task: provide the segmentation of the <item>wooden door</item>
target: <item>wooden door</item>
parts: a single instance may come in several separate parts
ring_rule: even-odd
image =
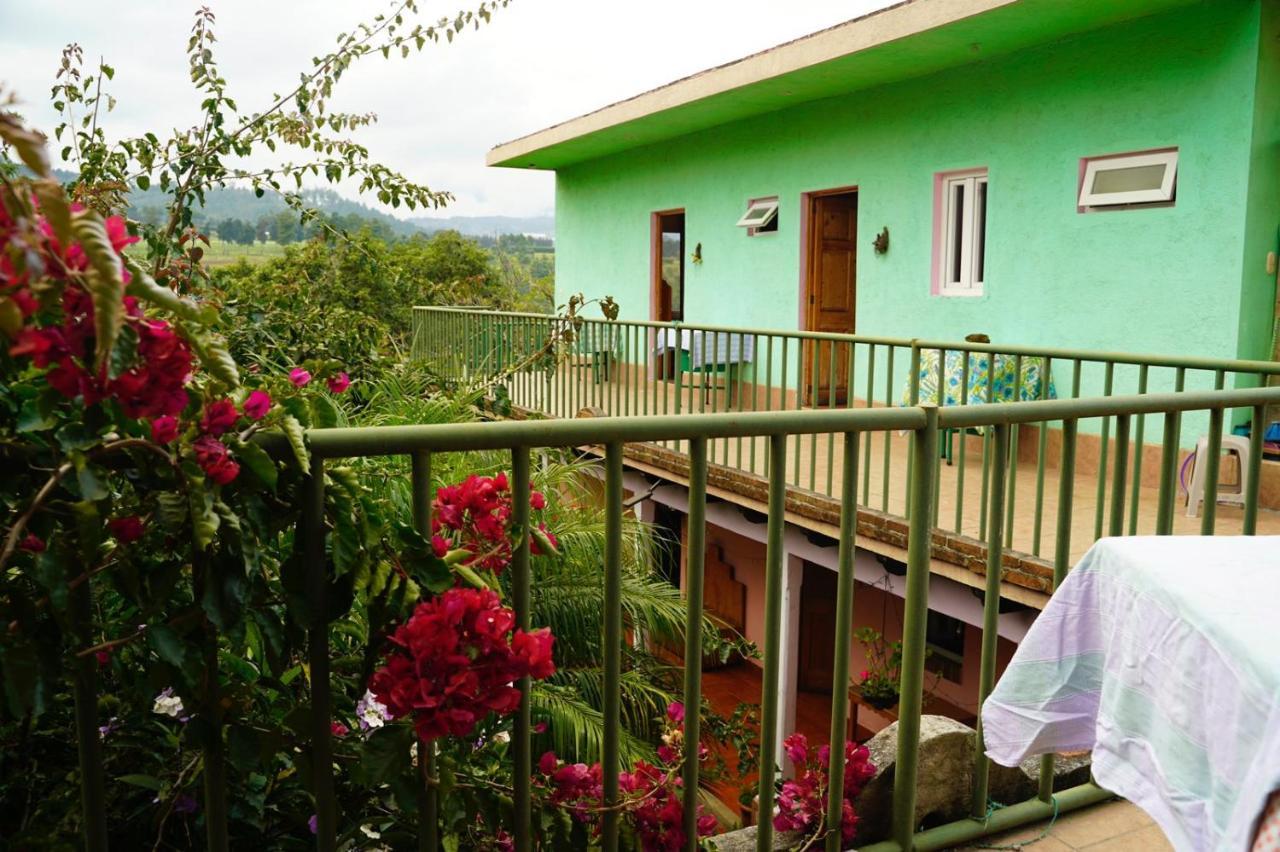
[[[852,191],[835,194],[813,195],[810,200],[809,218],[807,330],[851,334],[855,328],[857,229],[857,193]],[[850,343],[810,342],[805,349],[805,395],[802,403],[809,405],[843,405],[848,399]]]
[[[830,694],[834,667],[837,576],[835,572],[821,566],[805,563],[801,592],[799,624],[800,639],[798,677],[799,690]]]

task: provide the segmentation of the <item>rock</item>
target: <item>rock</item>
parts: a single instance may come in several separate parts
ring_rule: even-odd
[[[938,825],[969,816],[972,793],[975,731],[967,725],[947,717],[924,715],[921,719],[915,816],[916,825]],[[858,819],[857,846],[888,839],[897,752],[898,723],[894,722],[866,743],[877,772],[860,793],[854,804]],[[1007,805],[1025,800],[1035,795],[1038,789],[1040,758],[1034,757],[1013,768],[991,764],[989,778],[989,800]],[[1055,763],[1055,789],[1060,790],[1083,783],[1089,779],[1089,754],[1083,753],[1070,756],[1059,756]],[[752,827],[714,837],[711,841],[719,852],[748,852],[755,849],[756,827]],[[798,848],[804,838],[796,834],[778,833],[775,837],[775,848],[781,850]]]

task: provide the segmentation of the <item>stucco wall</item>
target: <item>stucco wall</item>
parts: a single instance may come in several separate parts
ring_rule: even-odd
[[[624,318],[649,318],[650,212],[684,207],[687,248],[702,243],[703,264],[687,264],[685,321],[779,328],[799,327],[800,203],[802,192],[853,184],[859,188],[858,333],[955,339],[982,330],[1000,342],[1233,357],[1256,352],[1257,323],[1240,323],[1248,178],[1256,129],[1253,97],[1257,70],[1259,14],[1256,0],[1227,0],[1199,5],[936,75],[798,107],[565,169],[557,177],[557,288],[560,302],[573,292],[616,297]],[[934,173],[980,165],[990,169],[987,289],[982,298],[942,298],[930,295]],[[1173,207],[1080,214],[1075,206],[1080,157],[1177,145],[1181,155],[1177,202]],[[752,239],[734,225],[748,198],[776,194],[781,198],[779,232]],[[885,225],[891,231],[891,250],[881,258],[870,250],[871,237]],[[1166,380],[1152,375],[1153,390]]]

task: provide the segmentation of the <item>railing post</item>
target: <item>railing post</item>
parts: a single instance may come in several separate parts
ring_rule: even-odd
[[[203,749],[203,779],[205,812],[206,842],[208,852],[224,852],[229,848],[226,768],[223,742],[222,715],[218,669],[217,630],[211,623],[206,622],[201,629],[201,641],[204,666],[200,713],[206,725]],[[193,559],[194,592],[197,600],[203,599],[205,585],[209,578],[208,552],[197,552]]]
[[[1252,408],[1249,463],[1247,475],[1244,479],[1245,500],[1243,524],[1243,535],[1255,535],[1256,531],[1262,457],[1264,444],[1263,440],[1267,422],[1265,418],[1267,407],[1260,405]]]
[[[300,522],[305,573],[305,592],[309,611],[308,640],[311,698],[311,761],[313,769],[313,791],[317,822],[316,840],[318,852],[336,852],[337,809],[332,770],[330,659],[327,625],[327,577],[324,540],[324,514],[325,496],[323,460],[313,453],[308,477],[305,482],[302,511]]]
[[[531,492],[529,447],[514,447],[512,451],[512,524],[519,537],[514,547],[512,566],[512,595],[517,628],[526,631],[530,630],[530,595],[531,579],[530,556],[530,504]],[[515,719],[512,743],[514,755],[514,773],[515,847],[518,852],[527,852],[533,848],[533,834],[531,810],[531,784],[532,769],[530,680],[527,676],[516,682],[522,696]]]
[[[1004,537],[1003,533],[1005,493],[1011,427],[1006,423],[996,424],[994,441],[995,451],[986,536],[987,558],[982,626],[978,699],[979,712],[994,687],[995,677],[999,606],[1003,566]],[[974,766],[971,815],[977,819],[986,818],[990,765],[985,753],[983,724],[980,711],[975,732]]]
[[[785,524],[786,452],[786,435],[776,434],[769,437],[769,485],[765,580],[766,584],[761,723],[760,728],[757,843],[757,852],[770,852],[773,847],[773,813],[775,794],[779,695],[778,691],[781,657],[781,634],[783,582],[783,557]]]
[[[845,432],[843,441],[841,513],[837,563],[838,570],[831,712],[829,781],[827,809],[827,835],[825,844],[827,852],[840,852],[842,845],[841,825],[843,816],[845,753],[849,699],[849,676],[854,588],[854,561],[856,548],[858,432]]]
[[[1201,535],[1213,535],[1215,530],[1221,455],[1221,449],[1224,415],[1223,408],[1215,407],[1210,412],[1208,442],[1205,459],[1196,458],[1196,465],[1204,464],[1204,482],[1201,524]]]
[[[97,661],[93,655],[74,658],[72,684],[81,791],[81,815],[86,852],[105,852],[108,847],[105,786],[97,713]],[[91,644],[88,629],[92,616],[92,597],[88,579],[70,592],[70,625],[78,647],[86,647]],[[68,574],[77,574],[83,569],[77,565],[69,570]]]
[[[898,732],[898,748],[893,792],[892,835],[903,852],[910,852],[913,846],[920,723],[921,715],[932,532],[931,515],[933,468],[938,462],[938,408],[934,405],[919,406],[926,416],[926,424],[913,432],[911,450],[913,462],[908,548],[908,565],[904,617]]]
[[[621,588],[621,549],[623,444],[613,441],[606,445],[606,479],[605,483],[606,537],[604,575],[604,685],[603,708],[604,726],[602,756],[604,804],[606,808],[602,822],[602,844],[605,852],[616,852],[618,847],[619,813],[612,807],[617,804],[619,791],[619,742],[622,621]]]
[[[707,440],[700,437],[690,441],[690,474],[686,568],[686,615],[685,636],[684,707],[683,824],[688,852],[696,852],[699,846],[697,832],[702,654],[702,626],[704,593],[705,519],[707,472]]]
[[[1116,415],[1115,452],[1112,475],[1112,502],[1110,508],[1108,536],[1119,536],[1123,534],[1125,511],[1125,498],[1131,416],[1126,414]]]
[[[429,745],[418,741],[417,746],[419,775],[418,782],[419,829],[418,844],[419,852],[437,852],[439,846],[438,791],[432,784],[435,753],[434,744]],[[423,451],[412,455],[411,480],[413,520],[415,529],[427,539],[431,537],[431,453]]]
[[[1065,579],[1070,567],[1071,552],[1072,511],[1073,507],[1076,445],[1078,432],[1078,420],[1068,419],[1062,422],[1061,452],[1059,470],[1058,514],[1055,536],[1055,547],[1053,585],[1055,592]],[[1043,802],[1050,802],[1054,793],[1055,758],[1051,753],[1041,757],[1038,797]]]

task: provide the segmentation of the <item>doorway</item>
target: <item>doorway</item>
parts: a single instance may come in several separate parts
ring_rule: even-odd
[[[652,219],[651,267],[652,271],[651,315],[653,320],[663,322],[684,321],[684,257],[685,217],[683,209],[655,212]]]
[[[806,194],[804,264],[803,280],[806,330],[821,332],[852,334],[855,330],[858,191],[848,188]],[[805,344],[803,402],[812,405],[844,405],[849,398],[851,344],[811,341]]]
[[[836,611],[837,573],[827,568],[805,561],[801,587],[799,625],[798,689],[802,691],[831,694],[834,669],[834,650]]]

